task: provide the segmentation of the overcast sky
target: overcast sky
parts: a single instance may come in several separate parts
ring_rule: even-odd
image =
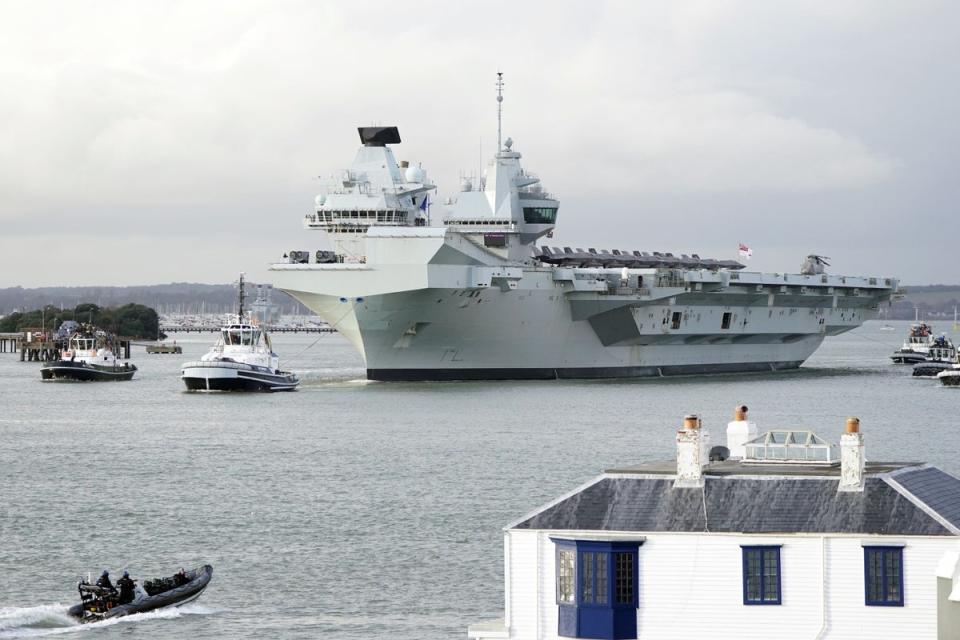
[[[495,71],[505,72],[504,133],[512,137],[524,163],[562,203],[554,245],[672,251],[730,258],[741,241],[754,248],[753,270],[795,271],[808,252],[831,256],[834,273],[899,276],[904,283],[960,283],[953,259],[958,231],[960,3],[883,0],[539,2],[362,1],[230,2],[3,2],[0,25],[0,286],[146,284],[176,281],[231,282],[239,271],[269,282],[266,266],[287,250],[323,247],[322,233],[300,227],[324,176],[348,166],[358,145],[358,124],[396,124],[404,141],[396,157],[422,163],[444,196],[455,193],[461,171],[475,171],[496,142]]]

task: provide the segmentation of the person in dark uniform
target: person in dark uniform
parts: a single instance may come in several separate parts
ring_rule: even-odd
[[[132,602],[134,598],[135,588],[135,584],[134,580],[130,578],[128,572],[124,571],[123,576],[118,581],[117,585],[120,589],[119,600],[119,604],[123,605]]]
[[[96,583],[96,586],[108,589],[112,592],[115,592],[116,590],[109,577],[109,574],[107,570],[104,570],[102,574]]]

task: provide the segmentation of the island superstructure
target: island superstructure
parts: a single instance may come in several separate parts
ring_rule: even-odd
[[[796,274],[747,272],[739,262],[668,253],[537,246],[556,226],[559,201],[544,189],[538,177],[523,168],[511,138],[501,141],[499,112],[503,86],[498,82],[498,146],[480,179],[463,178],[458,195],[439,206],[429,200],[436,188],[421,167],[397,161],[390,146],[402,142],[397,127],[359,127],[362,145],[351,166],[316,199],[316,209],[305,217],[304,227],[327,232],[333,251],[289,251],[286,262],[272,265],[274,283],[327,321],[356,347],[365,360],[369,380],[394,380],[600,378],[781,370],[799,367],[827,337],[851,330],[876,315],[898,287],[895,278],[828,275],[819,268]]]

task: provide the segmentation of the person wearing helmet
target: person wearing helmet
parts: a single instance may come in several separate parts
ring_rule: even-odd
[[[115,592],[116,590],[109,577],[109,572],[105,569],[102,574],[96,583],[96,586],[101,587],[107,589],[112,592]]]
[[[119,597],[119,604],[123,605],[133,601],[135,592],[135,581],[129,577],[129,573],[125,570],[122,577],[117,584],[120,590]]]

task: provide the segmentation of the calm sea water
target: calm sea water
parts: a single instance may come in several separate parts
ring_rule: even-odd
[[[847,415],[860,415],[869,459],[925,460],[960,474],[960,441],[955,422],[960,393],[929,380],[910,379],[909,368],[887,364],[910,323],[895,323],[893,332],[874,322],[846,335],[829,339],[800,372],[662,380],[457,383],[371,383],[364,380],[361,360],[340,336],[275,336],[284,366],[300,372],[304,383],[296,393],[271,395],[187,394],[178,377],[180,363],[206,351],[213,335],[177,335],[183,356],[133,354],[140,373],[131,383],[41,383],[38,365],[0,353],[0,576],[0,638],[76,633],[85,638],[149,637],[394,639],[464,638],[468,623],[502,616],[502,526],[608,467],[673,455],[673,436],[685,413],[698,412],[719,438],[735,404],[746,403],[759,428],[808,427],[836,442]],[[88,572],[129,569],[134,577],[152,577],[204,562],[214,565],[214,580],[201,599],[185,608],[83,626],[72,624],[62,613],[76,600],[75,581]]]

